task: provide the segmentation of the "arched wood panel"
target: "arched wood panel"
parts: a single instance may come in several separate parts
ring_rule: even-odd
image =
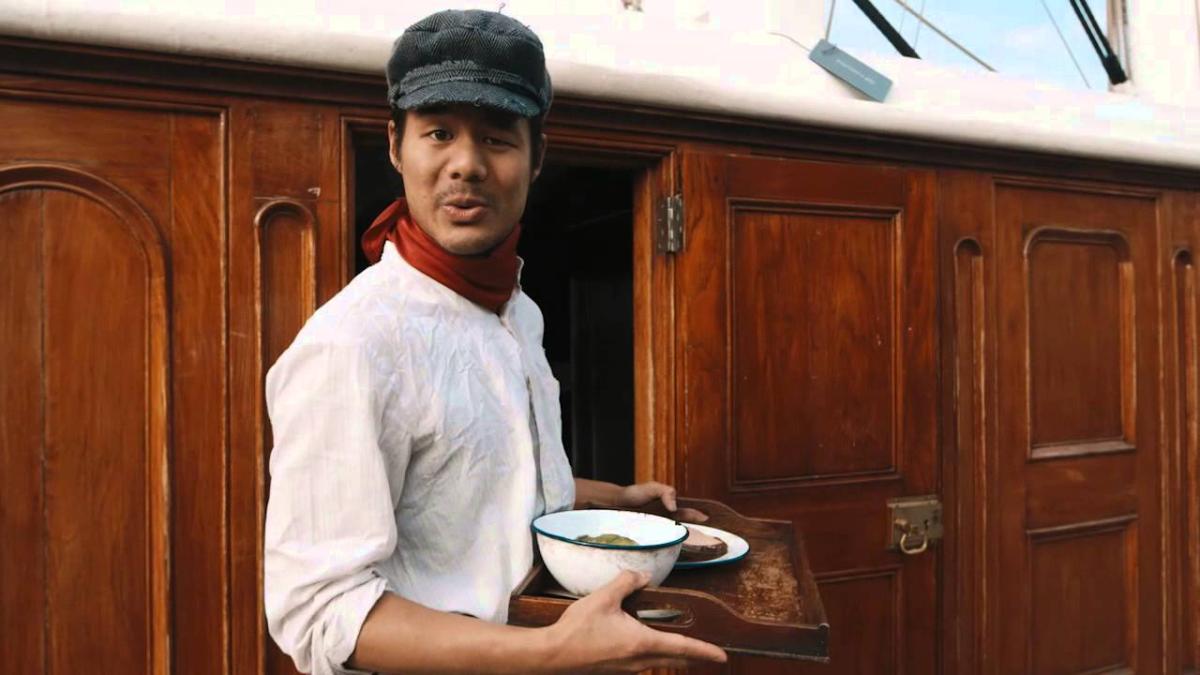
[[[1198,435],[1198,390],[1200,374],[1197,359],[1197,292],[1195,262],[1191,250],[1180,250],[1172,259],[1175,352],[1174,392],[1175,400],[1174,435],[1176,439],[1180,492],[1175,502],[1183,508],[1176,518],[1181,564],[1181,577],[1178,582],[1183,592],[1177,607],[1181,621],[1180,631],[1182,644],[1181,665],[1193,672],[1200,666],[1200,563],[1200,480],[1200,439]]]
[[[14,302],[3,303],[5,329],[0,346],[22,387],[3,388],[4,444],[4,477],[34,506],[3,517],[1,539],[29,543],[3,548],[5,627],[27,623],[12,641],[24,640],[14,648],[33,658],[33,672],[87,672],[101,663],[117,672],[169,673],[170,668],[167,341],[165,260],[161,236],[152,220],[131,198],[107,181],[68,166],[20,165],[0,169],[0,233],[5,247],[22,253],[21,263],[4,272]],[[39,622],[6,615],[25,610]]]
[[[292,341],[316,307],[316,219],[312,211],[303,203],[288,198],[266,201],[253,217],[257,233],[257,293],[260,318],[262,365],[262,377]],[[296,672],[292,660],[281,652],[276,644],[268,638],[265,645],[266,672],[275,675],[283,675]],[[263,467],[268,465],[267,457],[273,444],[269,421],[265,414],[262,434],[264,450]],[[264,469],[264,494],[269,494],[270,476]]]
[[[947,630],[946,639],[953,648],[948,670],[952,672],[960,668],[966,672],[976,669],[976,659],[983,653],[981,599],[985,580],[975,570],[981,569],[988,552],[986,503],[989,496],[987,475],[983,472],[989,448],[987,417],[987,352],[989,339],[987,320],[987,282],[984,250],[980,241],[971,237],[961,237],[952,248],[953,284],[944,292],[952,297],[944,335],[950,357],[947,375],[950,386],[944,394],[943,422],[953,433],[946,433],[945,446],[952,449],[943,460],[946,471],[944,500],[949,508],[946,575],[950,602],[945,615],[956,617],[969,628],[959,635]]]
[[[258,295],[261,314],[263,347],[263,363],[268,368],[280,356],[315,309],[316,301],[315,239],[316,221],[312,211],[302,203],[293,200],[281,199],[267,202],[259,209],[254,219],[259,235],[258,263],[259,277]]]

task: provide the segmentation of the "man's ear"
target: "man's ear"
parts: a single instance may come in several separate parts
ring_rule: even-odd
[[[540,148],[531,176],[531,183],[537,179],[543,169],[548,139],[544,133],[540,135]]]
[[[397,172],[401,172],[400,149],[400,139],[398,136],[396,126],[394,120],[390,120],[387,126],[389,146],[389,156],[392,163]]]

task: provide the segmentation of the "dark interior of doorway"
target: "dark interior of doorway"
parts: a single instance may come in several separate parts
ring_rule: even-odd
[[[519,253],[524,260],[521,287],[540,306],[545,319],[544,348],[551,367],[560,384],[564,444],[576,476],[627,485],[634,481],[632,211],[633,173],[627,169],[588,165],[551,157],[532,188],[524,217]],[[387,158],[385,139],[365,133],[354,140],[355,274],[368,265],[356,241],[375,216],[403,190]]]

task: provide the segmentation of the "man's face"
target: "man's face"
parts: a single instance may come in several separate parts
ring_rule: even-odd
[[[456,255],[484,255],[509,235],[523,213],[530,184],[540,167],[533,164],[529,123],[526,119],[474,106],[455,105],[407,111],[402,138],[398,138],[394,124],[388,124],[392,160],[402,176],[409,210],[416,223],[444,249]]]

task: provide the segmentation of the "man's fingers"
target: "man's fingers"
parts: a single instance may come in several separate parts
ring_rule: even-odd
[[[696,639],[687,637],[680,635],[675,636],[683,641],[678,655],[691,660],[702,660],[723,663],[727,662],[727,655],[725,651],[718,646]]]
[[[702,523],[710,519],[706,514],[699,510],[687,507],[682,507],[674,515],[677,521],[696,523]]]
[[[724,650],[717,646],[703,641],[678,634],[655,631],[658,637],[648,651],[657,657],[675,658],[722,663],[726,662],[727,656]]]
[[[626,570],[594,593],[606,595],[617,604],[633,592],[646,586],[649,580],[649,575]]]
[[[675,512],[677,509],[676,496],[676,492],[674,488],[666,486],[662,486],[663,490],[661,497],[662,502],[669,512]]]

